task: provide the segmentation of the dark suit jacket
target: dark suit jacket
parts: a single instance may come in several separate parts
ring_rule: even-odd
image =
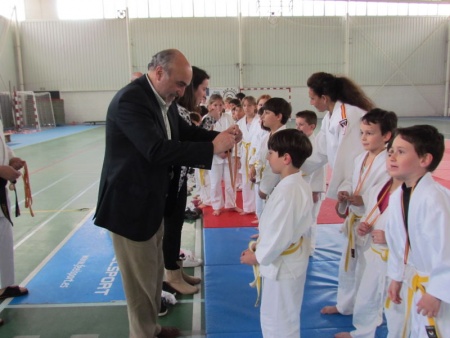
[[[168,140],[167,134],[159,105],[145,75],[121,89],[113,98],[108,109],[106,123],[106,149],[100,183],[97,210],[94,216],[95,224],[134,241],[144,241],[149,239],[156,233],[162,221],[169,186],[178,185],[180,165],[210,169],[213,156],[213,146],[211,142],[217,134],[188,124],[180,117],[175,102],[171,106],[168,113],[171,130],[171,140]]]

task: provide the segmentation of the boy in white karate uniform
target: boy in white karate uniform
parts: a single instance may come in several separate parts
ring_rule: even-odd
[[[383,318],[383,312],[386,302],[388,282],[387,274],[387,261],[389,253],[385,233],[385,226],[388,220],[389,199],[391,194],[400,186],[402,182],[395,178],[390,178],[386,181],[380,183],[369,190],[366,211],[357,229],[358,235],[364,237],[367,248],[364,253],[366,265],[362,276],[360,285],[356,297],[353,316],[353,324],[356,330],[349,332],[341,332],[334,337],[342,338],[374,338],[378,326],[382,324]],[[390,303],[386,311],[387,326],[389,331],[388,338],[394,338],[401,337],[404,317],[404,307],[399,304]],[[389,158],[387,158],[387,169],[390,173],[390,165]]]
[[[326,191],[326,171],[325,173],[326,166],[322,166],[309,175],[305,173],[303,174],[303,178],[309,183],[312,191],[313,207],[313,223],[311,227],[311,255],[314,253],[316,244],[316,233],[317,219],[324,196],[324,192]],[[310,140],[313,146],[313,155],[317,150],[317,140],[314,134],[317,124],[317,115],[314,111],[307,110],[296,113],[296,129],[302,131]]]
[[[366,193],[374,186],[381,182],[386,182],[389,177],[386,168],[386,143],[390,140],[397,125],[397,117],[394,113],[375,108],[364,115],[361,120],[360,125],[361,134],[360,141],[366,151],[360,154],[355,160],[351,185],[351,189],[338,192],[338,202],[336,208],[339,214],[346,217],[342,230],[347,239],[347,243],[342,254],[339,268],[337,302],[336,306],[326,306],[320,311],[324,314],[331,314],[338,313],[346,315],[352,314],[356,295],[365,265],[364,254],[365,248],[363,239],[356,234],[360,218],[364,215],[366,202],[368,197]]]
[[[250,174],[249,161],[252,155],[251,150],[252,149],[251,142],[254,134],[260,130],[260,123],[259,115],[256,114],[256,102],[255,98],[251,96],[247,96],[242,101],[242,106],[245,113],[245,116],[238,121],[237,124],[242,132],[243,135],[240,144],[240,149],[238,154],[240,158],[240,172],[242,176],[242,180],[241,184],[243,205],[241,214],[250,214],[255,212],[256,206],[255,193],[253,189],[253,183],[250,179]]]
[[[9,181],[16,181],[22,174],[18,171],[24,166],[24,161],[17,157],[15,157],[13,152],[6,143],[3,132],[3,125],[0,119],[0,179],[1,183],[0,202],[1,206],[0,211],[0,300],[12,297],[22,296],[28,293],[28,290],[24,287],[19,286],[15,284],[14,257],[14,249],[12,223],[10,212],[10,204],[8,194],[8,189]]]
[[[259,161],[264,164],[259,173],[260,177],[258,195],[264,202],[269,194],[270,194],[281,179],[280,175],[269,168],[269,162],[267,157],[268,149],[267,145],[271,136],[280,131],[286,129],[286,124],[290,117],[292,109],[290,104],[284,98],[271,98],[263,105],[264,112],[261,118],[263,122],[264,127],[269,128],[270,132],[262,138],[260,150],[259,155],[258,153]]]
[[[260,274],[263,280],[262,295],[260,314],[262,332],[264,338],[300,338],[300,315],[309,256],[310,246],[303,236],[307,233],[312,222],[311,210],[312,206],[311,191],[308,185],[301,177],[299,169],[304,161],[312,152],[312,146],[308,138],[298,130],[292,129],[286,129],[273,134],[268,143],[269,152],[268,158],[271,169],[281,176],[281,180],[270,195],[261,216],[259,225],[260,233],[257,244],[243,252],[241,256],[241,263],[251,265],[259,264]]]
[[[443,338],[450,337],[450,247],[449,243],[450,233],[450,191],[435,181],[430,174],[438,167],[443,156],[445,147],[443,135],[439,133],[435,127],[427,125],[418,125],[398,130],[389,155],[390,175],[404,182],[401,187],[390,197],[389,220],[386,226],[386,237],[389,249],[388,268],[388,276],[393,278],[388,290],[389,298],[395,303],[405,302],[409,324],[405,329],[403,336],[414,338],[436,337]],[[399,297],[407,263],[415,269],[415,274],[404,287],[409,287],[407,300]]]

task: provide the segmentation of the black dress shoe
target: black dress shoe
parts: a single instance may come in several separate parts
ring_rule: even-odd
[[[181,335],[181,333],[178,328],[174,327],[161,327],[161,331],[160,332],[157,336],[157,338],[173,338],[180,337]]]

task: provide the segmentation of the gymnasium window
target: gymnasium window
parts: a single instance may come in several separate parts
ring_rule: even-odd
[[[280,16],[288,17],[307,16],[343,16],[347,15],[354,16],[450,16],[450,4],[393,2],[313,0],[186,0],[78,0],[57,0],[59,18],[64,20],[77,19],[95,19],[124,17],[128,5],[128,18],[214,17],[236,17],[240,14],[245,17],[257,17]]]

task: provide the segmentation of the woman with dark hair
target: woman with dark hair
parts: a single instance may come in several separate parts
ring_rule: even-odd
[[[167,200],[164,221],[163,251],[166,279],[167,283],[180,294],[193,294],[199,291],[195,285],[201,282],[200,278],[187,275],[183,270],[182,262],[180,258],[181,236],[184,220],[187,197],[187,179],[188,167],[182,167],[179,180],[173,179]],[[198,111],[198,105],[206,94],[209,82],[209,75],[203,70],[197,67],[192,66],[193,74],[191,83],[187,86],[183,97],[178,100],[178,108],[180,116],[184,118],[191,125],[190,113]]]
[[[327,73],[322,72],[311,75],[307,82],[311,104],[320,112],[325,112],[320,132],[317,136],[318,152],[307,160],[302,168],[307,174],[313,171],[306,162],[319,164],[328,163],[332,169],[332,174],[327,192],[327,196],[333,199],[338,199],[338,193],[353,191],[351,182],[355,164],[355,158],[364,151],[360,137],[360,121],[366,112],[374,108],[374,104],[366,95],[360,87],[347,77],[338,77]],[[343,255],[339,272],[339,282],[336,305],[322,307],[321,314],[333,314],[338,313],[347,315],[353,313],[355,294],[351,291],[356,288],[361,275],[356,268],[356,263],[361,259],[357,249],[352,249],[349,267],[341,268],[349,256]],[[355,226],[357,218],[353,217],[347,226],[351,228]],[[348,247],[353,248],[352,236],[348,235]]]
[[[351,182],[354,160],[363,150],[360,140],[360,118],[368,111],[374,108],[374,104],[357,84],[347,77],[341,77],[322,72],[311,74],[307,81],[310,103],[320,112],[325,112],[320,131],[317,136],[318,151],[305,161],[302,170],[309,174],[328,163],[332,170],[332,174],[326,196],[336,200],[338,191],[346,190],[345,182]]]

